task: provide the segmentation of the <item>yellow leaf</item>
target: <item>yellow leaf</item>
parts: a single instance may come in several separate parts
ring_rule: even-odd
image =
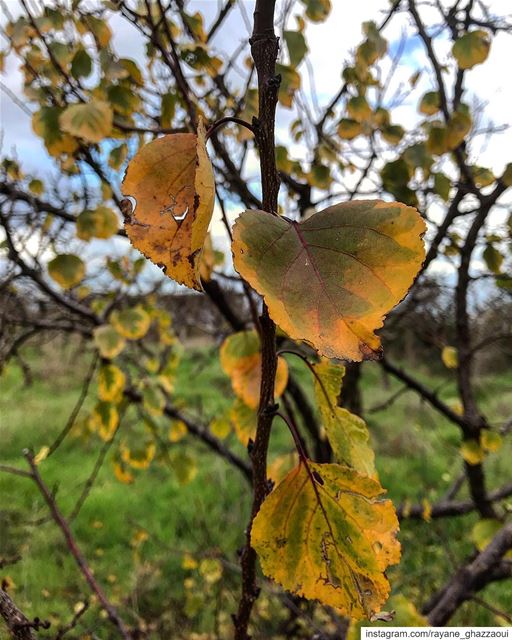
[[[441,108],[439,92],[435,91],[430,91],[425,94],[422,98],[419,105],[419,112],[428,115],[432,115],[438,112]]]
[[[454,113],[447,126],[446,142],[447,142],[448,149],[456,149],[462,142],[471,129],[472,125],[472,120],[469,111],[465,105],[461,105],[458,111]]]
[[[43,107],[35,112],[32,117],[32,128],[37,135],[43,138],[46,147],[50,155],[57,157],[64,153],[71,154],[78,148],[78,141],[73,137],[67,134],[62,131],[59,123],[59,118],[63,111],[63,109],[56,107]]]
[[[301,83],[301,75],[291,66],[279,64],[276,64],[276,71],[281,77],[281,82],[279,88],[279,102],[285,107],[291,109],[292,107],[295,92],[300,89]]]
[[[224,439],[228,436],[231,431],[231,424],[229,418],[226,416],[221,416],[214,418],[210,424],[210,432],[216,437],[220,439]]]
[[[261,380],[261,363],[260,340],[255,330],[238,332],[227,337],[220,349],[220,359],[222,368],[231,379],[233,390],[238,397],[251,409],[257,409],[259,404]],[[274,392],[276,397],[280,397],[286,388],[288,377],[288,368],[285,360],[279,356]]]
[[[198,562],[190,554],[186,553],[185,553],[182,559],[182,561],[181,565],[183,569],[188,570],[193,570],[197,568],[198,566]]]
[[[164,268],[167,275],[182,284],[201,291],[200,276],[200,258],[213,210],[215,193],[213,171],[206,151],[204,126],[201,121],[197,134],[178,134],[168,135],[153,141],[142,148],[129,164],[123,183],[123,193],[128,197],[133,197],[136,202],[135,211],[131,210],[130,202],[126,205],[128,213],[125,220],[125,229],[133,245],[156,264]]]
[[[122,352],[126,343],[124,337],[119,334],[112,325],[103,325],[94,329],[93,334],[95,344],[103,358],[111,359],[114,358]]]
[[[481,446],[485,451],[493,453],[499,450],[502,446],[503,440],[501,435],[495,431],[491,431],[488,429],[483,429],[481,433],[480,442]]]
[[[34,458],[34,462],[37,466],[38,465],[47,458],[48,454],[50,451],[50,447],[48,446],[43,446],[35,456]]]
[[[490,42],[489,35],[484,30],[475,30],[464,35],[455,42],[452,48],[452,53],[461,69],[470,69],[486,60],[488,56],[490,48]]]
[[[234,240],[232,245],[235,268],[264,298],[274,321],[292,338],[307,341],[326,357],[359,361],[365,358],[376,358],[380,352],[380,339],[372,332],[382,326],[385,315],[404,297],[424,259],[424,248],[422,237],[426,227],[416,210],[403,204],[378,201],[354,201],[328,208],[299,223],[261,211],[246,211],[237,219],[233,231]]]
[[[106,442],[111,440],[115,434],[119,423],[119,415],[115,404],[109,402],[101,401],[96,404],[96,405],[91,416],[91,421],[93,429],[99,432],[100,437]]]
[[[72,105],[66,108],[59,118],[60,125],[63,131],[91,143],[97,143],[109,136],[112,130],[113,117],[113,113],[112,109],[108,103],[100,100],[94,99],[87,103]]]
[[[89,14],[85,16],[85,22],[94,36],[100,48],[106,48],[109,44],[112,36],[112,32],[106,20],[99,18]]]
[[[77,256],[72,254],[60,254],[48,263],[48,270],[50,277],[64,289],[69,289],[81,282],[85,275],[85,265],[81,259]]]
[[[233,404],[230,413],[230,417],[234,427],[236,435],[244,447],[247,447],[249,440],[250,439],[254,440],[257,426],[257,413],[255,410],[251,409],[238,398]]]
[[[471,539],[479,551],[483,551],[490,543],[503,526],[503,523],[498,520],[488,518],[490,519],[480,519],[473,527],[471,533]],[[506,554],[505,557],[508,558],[512,557],[512,551]]]
[[[98,377],[98,395],[100,399],[104,401],[117,403],[121,400],[123,391],[125,387],[126,378],[122,370],[115,365],[111,364],[101,366]]]
[[[476,465],[482,463],[485,457],[485,454],[479,443],[475,439],[470,439],[464,441],[461,446],[460,450],[463,458],[468,464],[472,465]]]
[[[422,513],[422,517],[424,521],[429,522],[431,521],[432,507],[431,503],[425,498],[422,501],[423,510]]]
[[[442,351],[441,356],[444,365],[449,369],[456,369],[458,365],[458,353],[456,348],[451,346],[445,346]]]
[[[125,465],[119,462],[114,462],[114,472],[116,479],[125,484],[130,484],[134,482],[134,477],[132,473],[127,469]]]
[[[145,336],[151,324],[151,317],[139,304],[137,306],[119,311],[114,311],[111,315],[110,319],[112,324],[120,335],[130,340],[137,340]]]
[[[173,420],[170,425],[168,437],[169,441],[174,443],[179,441],[185,437],[188,431],[186,424],[180,420]]]
[[[340,393],[341,383],[345,371],[344,367],[332,363],[326,359],[313,366],[318,377],[314,381],[316,401],[319,408],[323,426],[333,451],[335,458],[340,464],[353,468],[361,474],[375,478],[374,453],[369,444],[369,434],[365,421],[337,404],[337,397]]]
[[[293,469],[265,500],[253,523],[251,535],[251,544],[258,554],[263,572],[294,594],[319,601],[355,619],[369,618],[380,610],[389,595],[389,584],[384,573],[387,567],[398,562],[400,557],[400,546],[396,538],[398,522],[392,503],[381,498],[383,490],[379,483],[352,470],[335,464],[316,464],[308,461],[309,473],[304,463]]]
[[[213,584],[221,579],[222,575],[222,565],[219,559],[213,558],[204,558],[199,564],[199,572],[203,577],[208,584]]]
[[[271,479],[276,484],[281,482],[292,469],[296,467],[299,462],[299,458],[296,449],[291,452],[281,455],[275,458],[269,466],[267,474],[269,479]]]
[[[372,112],[370,107],[365,97],[360,95],[350,98],[347,104],[347,111],[350,118],[359,123],[362,123],[369,120],[372,116]]]
[[[134,451],[124,444],[120,450],[122,461],[136,469],[142,470],[143,469],[147,469],[154,458],[156,451],[156,447],[153,441],[146,444],[147,445]]]
[[[114,211],[108,207],[100,206],[93,210],[87,210],[82,212],[78,217],[76,223],[76,231],[77,237],[83,240],[89,240],[94,237],[104,239],[109,238],[116,233],[119,227],[118,217]]]

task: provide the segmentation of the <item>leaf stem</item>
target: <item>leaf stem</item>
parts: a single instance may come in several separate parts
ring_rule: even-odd
[[[205,139],[208,140],[215,131],[219,128],[225,124],[230,123],[234,123],[244,127],[249,130],[255,135],[256,135],[255,129],[252,124],[240,118],[232,116],[227,116],[218,120],[211,125],[206,132]]]

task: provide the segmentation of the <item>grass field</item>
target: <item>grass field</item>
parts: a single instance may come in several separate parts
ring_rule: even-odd
[[[153,638],[226,638],[238,593],[237,550],[242,544],[249,503],[248,486],[234,469],[189,438],[169,444],[171,453],[193,454],[198,473],[192,481],[181,486],[170,465],[158,456],[148,470],[137,473],[135,483],[129,486],[115,479],[109,454],[88,497],[73,523],[74,533],[99,582],[128,619],[151,627],[156,619]],[[3,473],[0,477],[0,557],[22,556],[16,563],[1,570],[0,576],[11,584],[11,594],[28,615],[50,620],[54,628],[72,617],[74,607],[88,596],[87,588],[41,498],[32,481]],[[461,472],[459,431],[424,404],[411,392],[404,393],[386,410],[366,413],[382,482],[397,505],[405,499],[436,501]],[[21,452],[27,446],[36,451],[52,442],[61,430],[77,398],[89,358],[70,347],[57,352],[51,347],[32,357],[34,381],[30,387],[24,386],[21,370],[13,364],[0,377],[1,392],[0,409],[1,423],[0,463],[24,468]],[[400,538],[403,546],[403,562],[388,573],[395,593],[403,594],[420,606],[472,550],[469,534],[477,516],[472,514],[456,519],[402,523]],[[222,412],[230,402],[230,387],[210,349],[204,348],[186,354],[180,368],[175,398],[200,414],[205,423]],[[70,436],[52,456],[40,464],[40,470],[66,516],[71,512],[95,463],[103,443],[93,434],[90,438]],[[498,374],[478,380],[478,397],[492,424],[502,423],[512,402],[512,378]],[[364,404],[366,410],[384,401],[401,387],[394,379],[383,380],[378,364],[363,365]],[[468,602],[452,620],[451,625],[504,625],[504,621],[474,602]],[[510,478],[511,442],[487,460],[489,488],[498,487]],[[72,632],[67,637],[111,638],[107,621],[102,624],[94,602],[82,619],[81,634],[91,629],[90,637]],[[448,372],[435,374],[416,368],[416,374],[431,386],[440,387],[443,399],[455,403],[455,385]],[[274,601],[266,590],[259,606],[255,638],[271,637]],[[512,601],[512,584],[493,584],[481,596],[494,606],[506,610]],[[284,428],[276,423],[272,443],[273,452],[286,451],[291,444]],[[309,375],[298,362],[289,362],[300,377],[309,385]],[[247,454],[232,434],[225,441],[243,457]],[[136,413],[125,416],[129,429],[139,428]]]

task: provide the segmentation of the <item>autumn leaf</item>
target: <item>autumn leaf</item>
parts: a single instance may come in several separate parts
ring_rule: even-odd
[[[241,443],[246,448],[250,439],[254,440],[256,432],[258,418],[257,411],[248,407],[243,401],[237,398],[234,402],[230,410],[229,416],[234,428],[235,433]]]
[[[490,48],[490,42],[488,34],[482,30],[476,30],[465,34],[454,43],[452,50],[453,55],[457,61],[460,69],[471,69],[476,65],[484,62],[488,56]]]
[[[287,47],[291,65],[294,67],[298,66],[306,54],[308,49],[303,33],[299,31],[284,30],[283,34]]]
[[[115,212],[108,207],[100,206],[95,209],[83,211],[77,218],[76,225],[76,231],[77,237],[83,240],[89,240],[94,237],[104,239],[109,238],[116,233],[119,227],[119,221]]]
[[[344,118],[340,120],[338,125],[337,132],[340,138],[343,139],[352,140],[363,132],[363,128],[361,124],[355,120]]]
[[[115,328],[110,325],[102,325],[94,329],[93,334],[95,344],[103,358],[111,359],[114,358],[121,353],[125,346],[125,338],[117,332]]]
[[[445,346],[442,351],[441,356],[443,363],[447,368],[452,369],[456,369],[458,365],[458,353],[456,348],[452,346]]]
[[[344,408],[338,406],[337,397],[340,393],[341,384],[345,371],[344,367],[332,363],[328,360],[324,360],[317,364],[313,365],[317,376],[314,383],[316,401],[319,408],[323,426],[335,457],[339,463],[354,469],[363,475],[375,477],[374,453],[369,443],[369,433],[365,421]]]
[[[388,566],[399,562],[400,546],[395,536],[398,530],[398,521],[391,501],[381,499],[383,490],[379,483],[352,470],[336,464],[319,464],[302,462],[286,476],[265,500],[253,523],[251,535],[251,544],[258,554],[263,572],[294,594],[319,601],[354,619],[369,618],[381,609],[388,596],[390,588],[384,572]]]
[[[105,364],[100,369],[98,377],[98,395],[100,400],[118,403],[122,397],[122,393],[125,387],[126,378],[122,370],[114,364]]]
[[[101,438],[106,442],[110,441],[115,435],[119,422],[119,414],[116,405],[110,402],[101,401],[96,404],[91,416],[91,425],[94,431],[98,431]]]
[[[233,390],[238,397],[251,409],[258,409],[261,381],[261,361],[260,340],[255,330],[238,332],[227,337],[220,349],[220,359],[222,368],[231,379]],[[288,368],[285,360],[279,356],[274,392],[276,397],[282,396],[288,380]]]
[[[151,317],[139,304],[137,306],[119,311],[114,311],[110,317],[110,321],[119,334],[130,340],[136,340],[145,336],[151,324]]]
[[[313,22],[322,22],[326,19],[329,14],[331,10],[331,0],[301,0],[302,3],[306,5],[306,16]]]
[[[206,152],[204,127],[201,122],[197,135],[189,133],[168,135],[157,139],[143,147],[130,162],[123,183],[123,192],[126,197],[133,197],[137,203],[135,209],[127,214],[125,221],[125,228],[132,244],[154,263],[162,267],[169,277],[193,289],[202,290],[199,271],[202,251],[213,210],[215,193],[213,171]]]
[[[100,100],[93,99],[87,103],[71,105],[64,110],[59,118],[61,129],[65,132],[80,138],[90,143],[99,143],[105,138],[109,136],[112,130],[113,116],[113,111],[108,103]]]
[[[440,97],[439,92],[435,91],[432,91],[425,93],[421,100],[418,108],[420,113],[428,115],[432,115],[438,112],[441,108]]]
[[[307,341],[326,357],[358,361],[380,356],[380,339],[372,332],[382,326],[384,317],[405,295],[419,269],[424,257],[424,247],[421,237],[425,229],[425,224],[415,209],[400,204],[377,201],[356,201],[331,207],[299,223],[261,211],[246,211],[235,221],[233,251],[235,268],[264,298],[274,321],[292,338]]]
[[[56,282],[64,289],[68,289],[73,287],[81,281],[85,275],[85,265],[81,259],[77,256],[72,254],[61,254],[52,259],[48,264],[48,272],[51,278]]]

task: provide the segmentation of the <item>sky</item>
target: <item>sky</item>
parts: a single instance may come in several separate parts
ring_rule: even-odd
[[[333,0],[331,14],[326,22],[319,24],[308,23],[307,35],[312,73],[319,106],[325,105],[340,85],[340,69],[362,38],[360,25],[367,20],[374,20],[378,23],[389,4],[388,0],[360,0],[349,4],[341,0]],[[479,65],[466,74],[467,92],[464,99],[472,104],[485,102],[488,121],[498,125],[509,123],[512,103],[512,85],[509,68],[512,57],[512,37],[499,33],[493,40],[489,58],[485,65]],[[2,137],[2,155],[15,153],[25,170],[44,177],[56,172],[56,168],[41,142],[32,131],[30,119],[10,97],[7,91],[2,90],[0,106]],[[403,34],[407,35],[405,51],[394,80],[395,86],[407,87],[411,75],[416,71],[425,69],[427,65],[422,45],[415,33],[415,29],[403,15],[391,21],[384,34],[392,52],[396,50]],[[254,4],[253,0],[248,0],[243,3],[244,11],[233,9],[222,29],[217,32],[212,44],[219,54],[231,51],[242,42],[247,41],[249,24]],[[507,162],[512,161],[512,130],[508,130],[490,140],[482,138],[482,142],[474,146],[474,160],[500,174]],[[144,67],[144,42],[134,27],[120,16],[112,16],[110,22],[114,35],[113,46],[120,56],[132,58]],[[414,127],[420,119],[415,107],[423,92],[431,89],[427,73],[423,73],[414,92],[410,94],[396,112],[396,120],[407,127]],[[277,117],[277,140],[288,147],[293,157],[302,158],[312,151],[303,144],[292,144],[286,129],[295,114],[278,106]],[[0,79],[5,87],[24,102],[21,75],[18,69],[19,61],[10,55]],[[191,13],[197,10],[203,13],[207,26],[215,17],[220,3],[215,0],[192,0],[188,5]],[[487,0],[492,12],[503,15],[511,13],[511,0]],[[442,63],[449,60],[451,45],[446,38],[436,44],[439,59]],[[257,180],[259,173],[254,155],[248,162],[248,178]],[[222,232],[218,210],[211,226],[213,237],[220,239]],[[14,17],[20,13],[19,0],[3,0]],[[311,89],[310,76],[304,68],[303,84],[306,95]],[[233,218],[241,209],[236,203],[229,203]],[[279,17],[284,0],[277,0],[277,13]],[[31,0],[40,4],[53,4],[47,1]]]

